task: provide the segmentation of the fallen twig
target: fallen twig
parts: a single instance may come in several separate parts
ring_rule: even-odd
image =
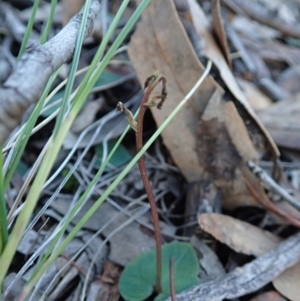
[[[258,52],[251,51],[251,48],[247,49],[240,38],[229,23],[226,26],[226,31],[228,36],[236,50],[241,54],[241,57],[249,71],[255,76],[259,84],[266,93],[268,95],[275,101],[286,98],[290,95],[286,90],[280,87],[273,81],[269,70],[267,66],[261,57]]]
[[[259,289],[280,275],[283,271],[297,263],[300,259],[300,232],[284,241],[271,251],[247,264],[242,267],[238,268],[227,274],[223,279],[215,281],[210,281],[198,286],[189,289],[176,295],[177,301],[220,301],[224,299],[231,299],[240,297],[255,291]],[[171,301],[171,297],[166,300]]]
[[[11,132],[19,123],[23,114],[28,108],[32,104],[36,103],[39,99],[50,76],[63,64],[70,60],[73,54],[82,18],[82,12],[73,17],[67,25],[54,37],[46,43],[42,45],[32,43],[25,52],[18,63],[15,70],[3,85],[0,91],[0,145],[3,144]],[[93,26],[93,22],[97,14],[100,9],[100,5],[98,1],[94,0],[89,11],[85,33],[85,38],[92,32]]]
[[[300,228],[300,220],[299,220],[293,216],[288,213],[284,211],[278,207],[273,203],[265,197],[259,195],[256,190],[244,176],[244,180],[247,187],[255,199],[266,208],[284,218],[288,221],[293,225],[299,228]]]
[[[268,188],[270,188],[276,192],[294,207],[299,210],[300,210],[300,202],[298,201],[290,194],[283,188],[276,183],[267,173],[253,162],[249,160],[248,165],[249,169],[254,173],[256,177],[260,179],[267,187]]]
[[[12,35],[17,41],[21,43],[25,33],[26,29],[25,25],[21,22],[17,15],[16,11],[13,7],[8,4],[4,2],[0,2],[0,13],[3,18],[6,25]]]
[[[259,22],[275,29],[279,31],[283,34],[289,36],[299,39],[300,37],[300,28],[297,23],[289,24],[284,22],[278,18],[274,18],[274,16],[270,15],[269,11],[264,8],[263,6],[256,3],[242,0],[232,0],[232,2],[236,4],[241,10],[251,18]],[[228,1],[224,1],[225,3]]]

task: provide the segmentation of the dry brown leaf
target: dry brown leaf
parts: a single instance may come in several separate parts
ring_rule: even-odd
[[[61,8],[62,21],[63,25],[66,25],[73,16],[79,12],[85,1],[83,0],[62,0],[61,2],[62,7]]]
[[[221,102],[222,91],[214,80],[209,76],[198,90],[195,96],[162,133],[163,139],[175,162],[189,182],[201,181],[206,177],[215,182],[223,193],[223,205],[231,209],[240,205],[256,205],[257,203],[249,192],[244,182],[240,168],[249,160],[258,161],[256,152],[253,146],[246,128],[235,107],[232,102],[225,103]],[[179,20],[172,1],[158,0],[151,3],[145,13],[130,43],[128,51],[141,83],[157,69],[167,78],[168,98],[162,110],[153,109],[152,113],[158,125],[162,123],[203,73],[204,69],[196,56]],[[254,177],[249,182],[254,181],[257,187],[260,182]],[[228,144],[228,148],[224,148],[224,143]],[[198,123],[201,119],[200,129]]]
[[[201,214],[198,220],[200,226],[205,232],[209,233],[217,239],[237,252],[249,255],[260,256],[274,248],[281,240],[281,239],[269,232],[261,229],[250,224],[222,214]]]
[[[279,276],[279,277],[274,280],[273,279],[273,284],[276,289],[283,295],[289,299],[293,301],[299,301],[300,299],[300,289],[299,285],[300,279],[299,280],[300,270],[300,264],[298,263],[284,272]]]
[[[170,0],[157,0],[152,2],[145,11],[135,33],[132,38],[128,49],[128,53],[142,85],[148,76],[159,70],[167,79],[168,98],[163,107],[162,110],[152,109],[153,115],[158,125],[162,123],[189,91],[204,72],[204,68],[200,63],[184,30],[176,12],[173,2]],[[207,103],[214,93],[221,94],[221,90],[213,78],[208,76],[189,102],[178,114],[177,116],[164,131],[162,135],[165,144],[168,148],[175,162],[189,182],[197,181],[203,171],[203,167],[199,164],[196,147],[199,119]]]
[[[220,97],[215,97],[211,99],[204,112],[199,126],[198,147],[197,149],[200,162],[208,178],[212,178],[214,182],[222,191],[222,205],[228,208],[234,208],[239,205],[255,205],[256,203],[253,199],[244,183],[244,179],[241,175],[240,168],[249,160],[258,160],[256,152],[249,137],[247,130],[236,109],[232,102],[228,102],[222,103]],[[253,178],[247,181],[254,181],[259,184],[257,180]]]
[[[222,51],[229,67],[232,68],[230,53],[228,45],[225,31],[221,13],[220,0],[212,0],[212,24],[214,32],[222,49]]]
[[[259,89],[252,83],[241,78],[237,78],[237,81],[239,85],[243,91],[247,100],[251,106],[254,110],[260,110],[265,109],[269,107],[273,104],[272,100]]]
[[[106,262],[105,261],[104,270],[101,277],[101,281],[107,284],[116,285],[118,284],[118,281],[120,276],[121,270],[120,266],[119,266],[112,262],[108,260]]]
[[[251,128],[254,132],[259,133],[260,137],[264,142],[255,144],[256,148],[264,151],[264,153],[271,152],[272,156],[275,158],[279,156],[279,152],[277,147],[269,134],[262,124],[249,104],[246,99],[245,96],[240,89],[218,46],[215,41],[210,32],[210,25],[204,13],[198,3],[194,0],[187,0],[189,5],[191,14],[196,31],[201,41],[203,42],[204,46],[202,50],[206,57],[211,59],[218,68],[222,79],[228,88],[239,103],[244,111],[243,114],[247,114],[252,121],[253,126]]]
[[[201,228],[212,235],[218,240],[224,243],[237,252],[249,255],[260,256],[271,250],[279,244],[281,240],[280,238],[267,231],[261,229],[252,225],[224,215],[218,214],[201,214],[198,221]],[[299,284],[300,266],[300,262],[298,264],[287,270],[274,280],[273,283],[276,289],[283,295],[289,299],[296,301],[300,301],[300,288]]]

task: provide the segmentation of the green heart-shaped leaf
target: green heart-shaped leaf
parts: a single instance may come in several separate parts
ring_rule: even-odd
[[[162,290],[155,300],[160,301],[166,299],[170,294],[170,259],[174,258],[173,268],[174,272],[174,284],[176,293],[184,290],[199,283],[198,272],[199,274],[199,263],[195,252],[193,248],[189,243],[178,242],[174,242],[163,246],[162,251],[162,282],[161,284]],[[128,301],[140,301],[145,299],[151,295],[155,284],[156,270],[156,255],[155,251],[150,251],[134,259],[127,265],[122,274],[120,279],[119,286],[120,292],[123,298]]]

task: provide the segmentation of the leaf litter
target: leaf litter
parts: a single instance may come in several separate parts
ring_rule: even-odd
[[[254,9],[263,1],[255,1],[253,7],[236,0],[210,1],[158,0],[150,3],[127,44],[129,60],[124,52],[117,55],[117,60],[133,64],[137,79],[130,68],[115,67],[113,77],[110,69],[106,70],[74,124],[56,163],[56,169],[46,184],[41,199],[35,225],[29,226],[18,250],[23,257],[21,265],[16,263],[4,282],[4,293],[8,300],[17,298],[30,276],[35,260],[45,252],[45,246],[53,240],[57,230],[88,184],[116,138],[120,136],[127,123],[123,115],[116,113],[114,109],[119,100],[134,113],[142,96],[141,89],[146,78],[158,70],[166,77],[168,94],[162,110],[151,109],[151,115],[146,115],[146,136],[163,123],[204,72],[208,59],[214,64],[211,72],[188,103],[162,133],[162,137],[146,156],[146,164],[159,212],[163,242],[189,241],[196,252],[199,265],[200,284],[177,294],[177,300],[219,300],[244,296],[252,292],[255,296],[244,300],[285,300],[299,300],[299,239],[296,233],[300,217],[299,211],[287,203],[287,193],[299,202],[299,191],[298,98],[300,94],[298,65],[300,54],[296,21],[299,8],[295,2],[280,3],[264,0],[265,9],[258,13]],[[137,169],[133,168],[130,173],[88,222],[62,255],[42,278],[31,300],[47,299],[60,300],[67,295],[76,301],[82,293],[89,300],[120,300],[118,284],[124,267],[129,266],[131,260],[155,247],[153,228],[142,184]],[[134,153],[133,134],[129,133],[128,137],[111,160],[112,164],[98,180],[93,191],[68,228],[67,233],[115,178]],[[17,27],[28,21],[31,7],[21,9],[17,4],[9,4],[5,9],[14,13],[15,25],[7,19],[4,24],[12,33],[12,39],[4,34],[3,52],[5,65],[11,51],[11,39],[21,41],[25,26]],[[92,57],[90,48],[96,47],[118,4],[108,4],[104,2],[103,16],[108,13],[96,28],[97,32],[85,42],[82,62],[84,68]],[[32,137],[23,157],[24,162],[29,168],[25,177],[30,177],[35,172],[31,167],[51,133],[51,120],[43,132]],[[284,194],[278,194],[248,167],[250,161],[261,166],[283,190]],[[73,13],[66,1],[59,1],[54,20],[55,27],[65,23]],[[33,36],[36,40],[49,13],[49,5],[44,3],[38,10]],[[61,184],[71,176],[74,181],[72,187]],[[59,73],[62,79],[67,76],[69,64]],[[238,253],[245,255],[247,260],[240,263]],[[52,115],[53,108],[44,114],[41,119]],[[180,286],[175,270],[175,290]],[[124,20],[133,12],[129,6]],[[19,190],[11,187],[11,196]],[[69,171],[68,175],[61,172],[64,168]],[[74,1],[79,8],[82,1]],[[50,36],[57,30],[53,26]],[[224,244],[234,252],[229,253]]]

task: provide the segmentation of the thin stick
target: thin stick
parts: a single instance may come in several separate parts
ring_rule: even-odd
[[[264,286],[280,275],[284,271],[288,268],[296,264],[300,259],[300,233],[295,234],[281,243],[271,251],[261,256],[249,263],[235,269],[229,273],[223,278],[205,282],[205,283],[190,288],[176,295],[178,301],[221,301],[225,299],[234,299],[256,291]],[[167,301],[171,301],[171,297],[165,300]]]
[[[284,218],[290,222],[290,223],[299,228],[300,228],[300,220],[299,220],[295,217],[291,215],[279,208],[270,201],[267,199],[263,197],[260,197],[256,190],[244,176],[244,180],[246,185],[250,192],[256,200],[266,208]]]
[[[276,183],[267,173],[253,162],[249,160],[248,165],[250,171],[254,173],[256,177],[260,179],[267,187],[272,189],[276,192],[289,203],[294,207],[299,210],[300,210],[300,202],[298,201],[290,194],[283,188]]]
[[[250,3],[246,1],[240,0],[233,0],[234,4],[240,8],[244,13],[252,19],[279,31],[284,35],[285,35],[299,39],[300,37],[300,28],[298,23],[294,23],[290,24],[283,21],[269,13],[269,11],[262,6],[254,2]]]
[[[174,258],[173,256],[170,260],[170,291],[171,299],[172,301],[176,301],[175,287],[174,282],[174,268],[173,270],[174,262]]]

